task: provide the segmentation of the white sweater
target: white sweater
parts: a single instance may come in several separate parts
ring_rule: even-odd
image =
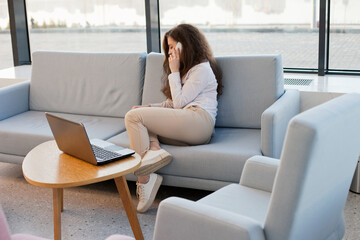
[[[217,82],[214,74],[210,66],[209,62],[203,62],[191,68],[180,82],[180,73],[178,72],[172,73],[168,76],[172,99],[168,99],[161,103],[155,104],[151,104],[152,107],[165,107],[179,109],[187,108],[191,106],[198,106],[202,108],[208,112],[211,116],[215,124],[215,120],[217,113]]]

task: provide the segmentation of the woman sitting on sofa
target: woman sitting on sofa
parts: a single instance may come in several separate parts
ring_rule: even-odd
[[[221,93],[222,88],[221,79],[221,73],[216,63],[209,45],[203,34],[194,26],[187,24],[181,24],[167,31],[163,40],[163,47],[165,54],[163,67],[165,84],[162,91],[168,99],[161,103],[133,107],[125,116],[125,123],[130,141],[130,148],[136,151],[142,158],[141,166],[133,173],[138,177],[137,190],[139,201],[137,208],[137,212],[146,212],[151,205],[162,182],[162,177],[154,172],[169,163],[172,158],[168,152],[161,148],[158,138],[163,143],[175,145],[197,145],[209,143],[213,132],[217,110],[217,98]]]

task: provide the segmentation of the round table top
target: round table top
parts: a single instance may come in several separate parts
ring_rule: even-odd
[[[22,164],[22,168],[25,179],[31,184],[42,187],[57,188],[62,188],[80,186],[103,181],[126,175],[127,174],[135,171],[141,163],[141,157],[136,153],[129,157],[122,159],[100,166],[96,166],[76,158],[64,153],[58,149],[56,142],[53,140],[51,141],[45,142],[32,149],[26,156]]]

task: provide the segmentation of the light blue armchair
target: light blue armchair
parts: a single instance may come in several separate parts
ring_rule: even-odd
[[[261,156],[256,156],[247,161],[241,177],[240,184],[231,184],[196,202],[174,197],[164,200],[160,205],[155,225],[154,240],[173,239],[262,239],[281,240],[298,239],[304,240],[341,239],[344,234],[344,225],[343,212],[349,188],[359,154],[360,138],[360,94],[347,94],[299,114],[291,120],[286,134],[284,146],[280,160]]]

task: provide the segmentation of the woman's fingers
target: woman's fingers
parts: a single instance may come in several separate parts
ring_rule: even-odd
[[[131,109],[133,109],[145,107],[151,107],[151,105],[149,104],[145,105],[137,105],[132,107]]]
[[[179,72],[180,64],[180,59],[178,53],[177,55],[177,51],[173,51],[171,55],[170,53],[169,60],[169,66],[172,73],[175,72]]]

